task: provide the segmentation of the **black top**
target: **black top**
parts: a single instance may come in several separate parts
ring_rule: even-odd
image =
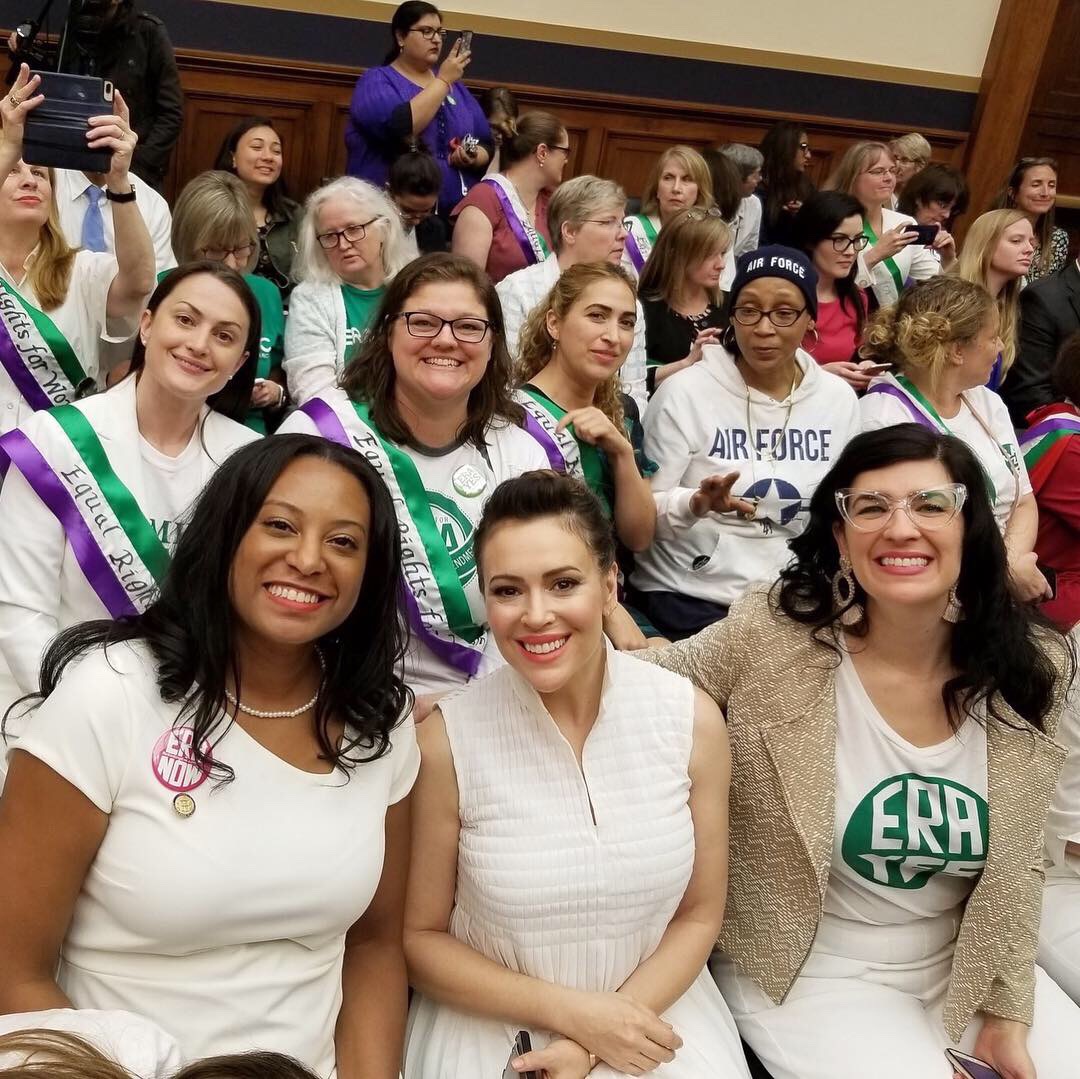
[[[663,299],[649,299],[642,297],[641,301],[646,325],[647,388],[650,395],[655,391],[655,372],[657,367],[681,360],[689,354],[694,341],[701,330],[712,327],[722,329],[728,324],[724,309],[710,304],[702,315],[690,318],[673,311]]]

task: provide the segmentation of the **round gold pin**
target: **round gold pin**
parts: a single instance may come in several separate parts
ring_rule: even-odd
[[[173,806],[176,813],[183,818],[188,818],[194,814],[196,807],[195,800],[188,794],[183,793],[176,795],[173,801]]]

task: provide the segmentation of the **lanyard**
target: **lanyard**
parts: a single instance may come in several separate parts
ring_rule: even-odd
[[[883,263],[895,283],[898,297],[904,291],[904,278],[895,261],[891,256],[884,259]],[[876,245],[879,241],[868,219],[863,218],[863,233],[870,241],[871,245]]]

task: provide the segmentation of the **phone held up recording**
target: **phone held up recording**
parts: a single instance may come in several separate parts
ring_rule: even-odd
[[[28,164],[87,172],[103,173],[109,171],[112,151],[88,148],[86,136],[89,118],[113,113],[113,84],[98,77],[35,71],[41,80],[36,92],[44,95],[44,99],[26,118],[23,143],[23,160]]]

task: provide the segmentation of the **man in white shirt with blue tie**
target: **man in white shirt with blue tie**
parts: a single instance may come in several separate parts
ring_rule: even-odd
[[[104,196],[104,176],[69,170],[55,169],[54,201],[58,209],[61,228],[70,246],[95,251],[114,251],[114,239],[111,204]],[[136,194],[136,203],[145,222],[154,247],[157,272],[175,267],[177,263],[171,247],[171,215],[167,202],[159,193],[134,174],[129,175]]]

